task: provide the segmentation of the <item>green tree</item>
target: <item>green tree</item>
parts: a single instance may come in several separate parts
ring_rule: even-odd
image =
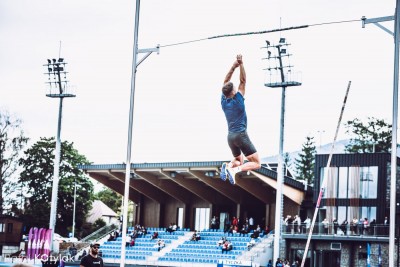
[[[381,152],[391,152],[392,134],[392,125],[388,123],[383,120],[372,117],[368,117],[368,121],[364,123],[356,117],[354,120],[346,122],[345,127],[347,128],[346,133],[353,134],[355,138],[351,138],[349,144],[345,148],[345,152],[356,153]]]
[[[104,189],[100,191],[95,194],[95,198],[102,201],[104,203],[114,211],[116,212],[121,208],[122,202],[122,196],[114,191],[108,188],[104,188]]]
[[[16,117],[12,116],[6,111],[1,111],[0,114],[0,214],[3,214],[7,206],[12,205],[16,208],[16,201],[17,199],[15,194],[17,185],[16,182],[17,177],[15,177],[18,171],[18,159],[20,156],[22,151],[29,139],[24,134],[24,132],[21,127],[22,121]]]
[[[48,227],[50,212],[55,148],[55,138],[42,138],[26,151],[25,154],[18,162],[23,169],[20,176],[20,182],[24,187],[29,200],[26,204],[24,217],[25,221],[30,223],[32,226],[43,227]],[[74,188],[76,183],[76,214],[75,226],[78,237],[80,233],[80,228],[85,221],[93,200],[93,184],[77,166],[81,164],[89,164],[89,161],[74,148],[72,143],[65,141],[61,145],[60,175],[57,206],[56,224],[55,231],[60,234],[66,236],[68,231],[67,228],[71,226],[73,222]]]
[[[304,180],[309,184],[313,184],[314,178],[314,172],[315,160],[316,148],[315,144],[314,137],[307,136],[306,139],[305,143],[303,144],[302,149],[298,156],[299,157],[295,159],[295,165],[297,173],[298,179],[303,180]]]

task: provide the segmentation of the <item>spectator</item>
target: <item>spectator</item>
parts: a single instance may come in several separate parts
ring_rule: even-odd
[[[287,215],[287,216],[284,222],[285,222],[286,228],[286,233],[291,233],[292,228],[293,224],[293,219],[291,215]]]
[[[329,230],[329,222],[326,217],[322,222],[323,230],[324,230],[324,234],[328,234]]]
[[[228,236],[231,235],[233,235],[233,231],[234,227],[235,226],[231,225],[228,231]]]
[[[337,231],[339,226],[338,222],[336,218],[334,218],[332,222],[333,223],[334,235],[337,235]]]
[[[254,221],[253,217],[250,217],[249,220],[249,228],[250,230],[254,230]]]
[[[253,232],[250,237],[253,238],[258,238],[261,232],[261,230],[260,225],[257,225],[257,227]]]
[[[364,219],[362,218],[360,218],[357,225],[358,235],[363,235],[364,225]]]
[[[247,236],[248,232],[248,226],[249,225],[245,224],[241,227],[243,228],[240,230],[240,236],[243,235],[243,236]]]
[[[89,254],[85,256],[82,258],[80,263],[80,267],[104,267],[103,260],[98,254],[99,254],[100,243],[95,243],[90,245],[90,249]]]
[[[126,244],[126,247],[130,246],[131,241],[132,239],[130,235],[126,235],[126,242],[125,240]]]
[[[158,237],[158,233],[156,230],[156,233],[155,231],[151,237],[152,240],[155,239],[159,238]]]
[[[159,239],[158,238],[157,244],[156,244],[158,248],[158,252],[159,251],[163,248],[165,247],[165,242],[163,240]]]
[[[130,247],[133,247],[135,244],[135,238],[131,238],[130,245]]]
[[[295,218],[293,222],[294,226],[294,233],[300,233],[301,231],[301,220],[299,216],[297,215],[295,215]]]
[[[234,217],[233,216],[232,225],[235,226],[233,227],[238,226],[238,218]]]
[[[308,234],[310,230],[311,222],[310,218],[307,216],[308,217],[304,220],[303,224],[304,222],[306,234]]]
[[[269,226],[267,224],[264,229],[263,234],[265,235],[269,234],[270,230]]]
[[[347,227],[348,223],[346,219],[341,223],[340,228],[344,235],[348,234],[347,233]]]
[[[357,225],[358,221],[357,218],[354,217],[352,221],[351,222],[350,228],[351,234],[356,235],[357,235]]]
[[[217,245],[218,247],[222,246],[222,244],[226,241],[226,237],[224,236],[222,236],[220,240],[217,241]]]
[[[251,238],[250,242],[247,243],[247,249],[250,250],[254,245],[255,247],[256,242],[254,238]]]
[[[75,257],[75,256],[77,253],[77,247],[76,249],[75,244],[71,244],[73,245],[69,247],[69,253],[71,257]]]
[[[367,235],[369,231],[369,222],[367,218],[364,218],[363,224],[363,228],[364,234],[365,234]]]
[[[388,217],[385,216],[383,224],[383,233],[384,235],[388,235],[389,233],[389,226],[390,222],[388,218]]]
[[[268,267],[273,267],[272,262],[272,260],[269,260],[267,265],[265,266]]]
[[[200,234],[197,230],[195,230],[190,240],[191,241],[199,241],[201,239]]]
[[[376,235],[376,228],[375,230],[376,226],[376,221],[374,218],[370,223],[370,228],[369,226],[370,234],[372,235]]]
[[[212,219],[211,220],[211,229],[217,229],[217,219],[215,215],[214,215]]]
[[[170,233],[171,235],[173,231],[174,233],[173,227],[173,223],[170,223],[169,227],[165,230]]]
[[[229,229],[231,225],[231,223],[228,217],[225,217],[224,222],[224,233],[228,232]]]
[[[228,251],[232,250],[233,247],[231,243],[227,240],[226,240],[222,246],[222,255],[224,252],[224,250],[227,254],[228,252]]]

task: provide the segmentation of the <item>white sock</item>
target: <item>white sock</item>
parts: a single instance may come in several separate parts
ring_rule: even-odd
[[[232,168],[233,167],[233,163],[231,162],[229,162],[228,165],[229,168]]]
[[[237,172],[241,172],[242,171],[241,166],[239,166],[232,169],[235,170]]]

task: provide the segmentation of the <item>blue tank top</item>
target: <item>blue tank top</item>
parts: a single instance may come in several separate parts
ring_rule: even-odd
[[[247,127],[247,117],[244,102],[244,98],[240,92],[237,92],[233,98],[226,98],[222,93],[221,100],[221,105],[225,115],[228,125],[228,132],[242,132],[246,131]]]

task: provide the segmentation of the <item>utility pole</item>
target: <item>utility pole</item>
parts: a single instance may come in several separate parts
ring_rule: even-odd
[[[57,208],[58,189],[59,181],[60,158],[61,152],[61,133],[62,115],[63,99],[66,97],[75,97],[75,95],[68,92],[68,81],[66,80],[66,76],[67,72],[65,70],[66,63],[63,58],[58,58],[58,60],[53,58],[52,60],[48,59],[47,60],[48,63],[44,65],[47,69],[48,80],[47,84],[49,85],[49,92],[45,95],[48,97],[55,98],[59,98],[59,107],[58,120],[56,142],[56,147],[54,165],[54,172],[52,188],[51,207],[50,216],[49,229],[52,229],[51,236],[50,249],[57,251],[59,247],[54,248],[53,244],[56,220]]]
[[[283,211],[283,196],[282,192],[284,179],[284,166],[283,162],[284,150],[283,151],[284,143],[284,131],[285,109],[285,92],[287,87],[296,86],[300,86],[302,83],[292,80],[293,76],[289,59],[291,55],[287,53],[287,47],[290,45],[286,43],[286,38],[280,38],[278,45],[270,45],[270,41],[266,41],[267,45],[266,47],[268,55],[267,58],[262,58],[271,62],[272,60],[279,61],[274,63],[271,68],[271,63],[267,69],[270,73],[270,82],[264,84],[267,87],[275,88],[282,87],[281,104],[280,133],[279,151],[277,175],[276,202],[275,212],[274,245],[273,255],[274,263],[279,258],[280,250],[281,234],[282,230],[281,227]],[[268,49],[275,48],[277,53],[275,56],[271,56],[272,52]],[[287,65],[284,65],[283,58],[287,59]],[[276,80],[275,77],[279,77]]]

